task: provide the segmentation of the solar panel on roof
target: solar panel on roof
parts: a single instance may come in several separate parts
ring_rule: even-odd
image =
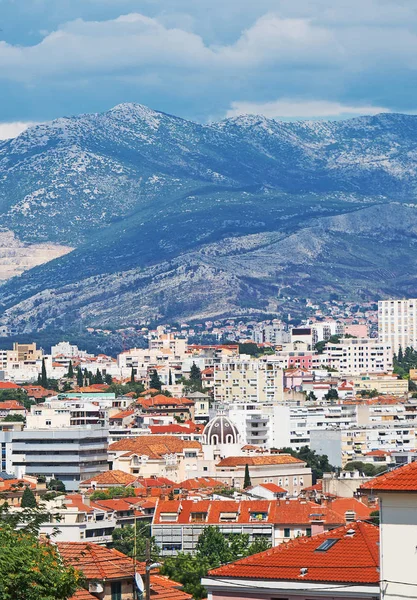
[[[321,544],[320,544],[318,548],[316,548],[316,551],[323,552],[327,551],[328,550],[333,546],[334,546],[339,539],[338,538],[334,539],[335,538],[330,538],[326,540]]]

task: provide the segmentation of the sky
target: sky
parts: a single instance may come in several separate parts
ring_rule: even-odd
[[[165,112],[201,122],[207,122],[246,113],[262,114],[269,117],[288,119],[308,118],[333,119],[383,112],[417,112],[417,2],[407,0],[0,0],[0,139],[16,135],[30,123],[42,122],[66,115],[104,111],[122,102],[137,102]]]

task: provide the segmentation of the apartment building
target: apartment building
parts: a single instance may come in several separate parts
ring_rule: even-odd
[[[384,395],[403,396],[408,393],[408,380],[402,379],[398,379],[397,375],[381,373],[382,374],[377,374],[357,376],[348,379],[350,383],[352,383],[356,392],[363,391],[376,390],[380,394]]]
[[[197,472],[199,459],[203,458],[201,443],[193,440],[183,440],[179,437],[171,435],[147,435],[134,438],[124,439],[109,445],[109,461],[112,465],[112,469],[120,470],[135,476],[152,477],[167,477],[176,483],[195,476]]]
[[[12,454],[12,470],[20,477],[26,475],[39,475],[62,480],[69,491],[77,490],[80,482],[108,469],[107,446],[108,430],[100,426],[85,425],[66,428],[55,428],[49,427],[34,429],[26,429],[13,433]]]
[[[398,353],[400,347],[404,350],[408,347],[417,348],[417,299],[404,299],[402,300],[384,300],[378,302],[378,333],[380,342],[391,346],[394,353]]]
[[[255,343],[268,343],[274,345],[281,345],[290,342],[290,334],[285,327],[284,323],[275,320],[268,324],[261,323],[254,326],[252,336]]]
[[[158,501],[152,523],[152,534],[161,550],[163,556],[175,555],[179,551],[194,553],[199,537],[207,526],[217,526],[224,535],[239,534],[247,534],[251,542],[260,538],[266,538],[272,547],[300,536],[311,536],[323,531],[327,531],[344,523],[344,518],[327,507],[318,505],[308,501],[274,499],[270,500],[208,500],[196,501],[190,500]]]
[[[54,542],[79,542],[84,540],[103,545],[112,542],[112,532],[117,526],[116,511],[94,502],[87,497],[80,494],[71,494],[66,496],[62,495],[45,503],[45,509],[48,514],[48,520],[40,525],[40,534],[53,536]]]
[[[331,464],[340,467],[353,460],[360,460],[371,451],[380,450],[387,452],[408,452],[417,450],[417,424],[412,425],[395,421],[358,426],[354,426],[338,429],[316,430],[310,430],[310,448],[320,454],[326,454]]]
[[[91,425],[104,427],[108,427],[108,414],[106,410],[101,408],[95,403],[75,400],[52,400],[32,406],[26,420],[26,427],[29,429],[38,429],[51,427],[56,429],[60,428],[75,427],[85,425]]]
[[[328,359],[328,365],[333,368],[337,369],[341,374],[356,375],[371,373],[387,373],[392,372],[393,366],[393,358],[392,345],[388,343],[366,338],[360,339],[348,339],[341,339],[337,344],[327,343],[325,352]]]
[[[276,402],[282,402],[283,398],[283,370],[272,360],[245,360],[235,361],[215,365],[214,376],[214,399],[225,404],[229,404],[236,401],[259,402],[273,401]]]
[[[311,485],[312,481],[312,476],[311,469],[302,461],[288,454],[265,454],[265,455],[243,456],[231,456],[221,459],[215,466],[215,477],[234,488],[243,489],[244,483],[246,466],[248,466],[252,485],[256,485],[266,483],[273,483],[285,489],[293,496],[297,496],[300,490]]]

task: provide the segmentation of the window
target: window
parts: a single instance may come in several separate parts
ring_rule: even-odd
[[[46,420],[45,424],[46,422],[46,425],[51,425],[51,420]]]
[[[321,552],[325,552],[330,549],[333,545],[335,545],[338,540],[339,539],[330,538],[326,540],[316,548],[316,551]]]
[[[122,600],[122,587],[121,582],[112,582],[111,585],[111,600]]]
[[[289,538],[290,536],[290,528],[284,528],[284,536],[285,538]]]

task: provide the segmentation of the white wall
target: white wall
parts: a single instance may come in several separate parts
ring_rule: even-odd
[[[380,531],[381,579],[387,583],[382,583],[381,600],[404,600],[404,598],[417,598],[417,493],[384,493],[380,495],[381,526]],[[400,584],[391,582],[401,582],[414,584],[410,585]]]

